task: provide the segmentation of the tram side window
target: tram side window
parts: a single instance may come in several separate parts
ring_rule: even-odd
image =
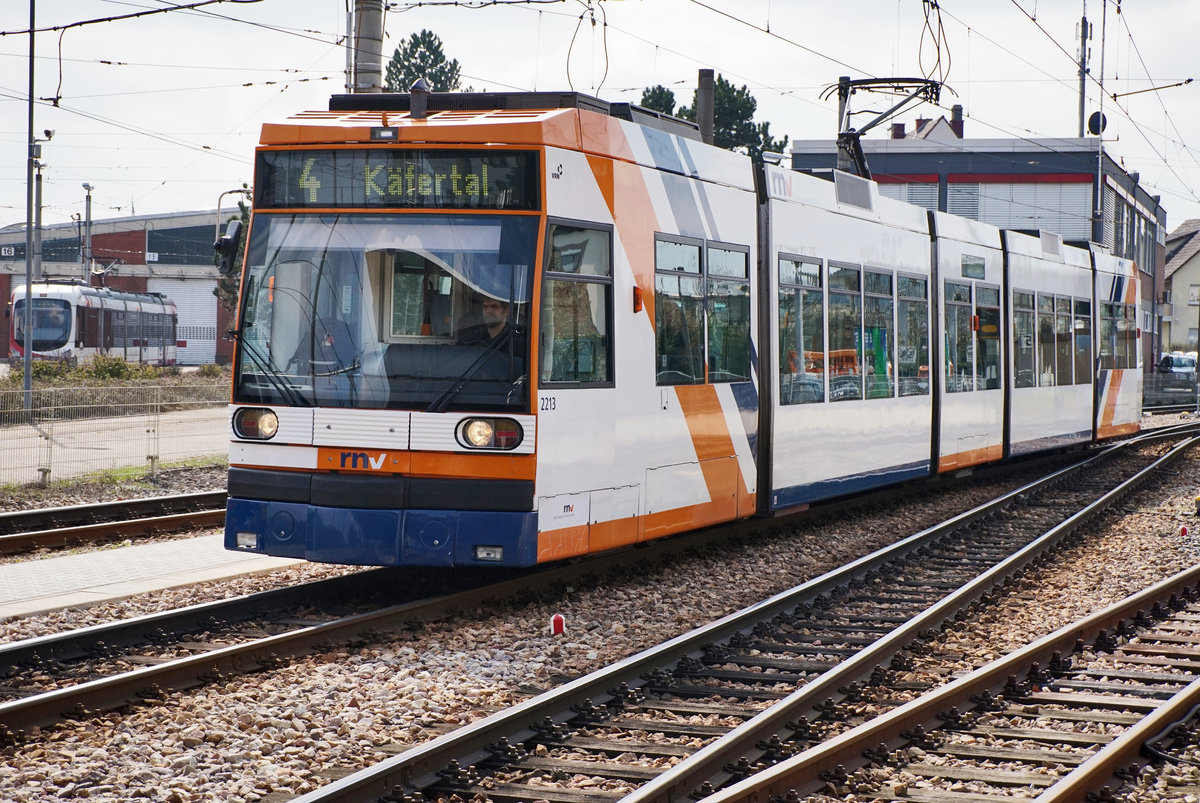
[[[1114,370],[1117,366],[1116,317],[1118,306],[1110,303],[1101,304],[1101,315],[1099,321],[1099,331],[1098,335],[1100,352],[1099,361],[1100,370]]]
[[[998,288],[982,286],[976,286],[976,313],[978,317],[978,332],[977,389],[997,389],[1001,387],[1001,359],[1000,292]]]
[[[782,404],[821,402],[825,397],[825,359],[824,312],[821,267],[819,263],[781,257],[779,261],[779,274],[780,390]]]
[[[866,271],[864,275],[864,360],[867,398],[891,398],[894,394],[893,359],[893,278],[890,274]]]
[[[1132,369],[1137,368],[1137,311],[1135,305],[1121,305],[1124,309],[1125,328],[1124,332],[1125,358],[1125,368]]]
[[[862,314],[861,278],[860,269],[855,266],[841,265],[831,262],[829,266],[828,286],[829,290],[829,340],[828,367],[830,378],[830,400],[835,401],[862,399],[863,394],[861,366],[862,362],[862,340],[861,336]]]
[[[707,250],[706,292],[708,344],[708,380],[713,383],[749,381],[750,377],[750,288],[747,250],[736,250],[710,245]]]
[[[974,359],[973,336],[971,324],[972,308],[971,304],[972,286],[951,282],[946,282],[945,310],[946,320],[946,392],[965,392],[974,390]]]
[[[1074,359],[1074,376],[1076,384],[1090,384],[1093,380],[1092,371],[1091,302],[1087,300],[1074,299],[1074,324],[1073,337]]]
[[[1013,293],[1013,346],[1015,374],[1014,385],[1018,388],[1036,387],[1035,352],[1035,298],[1033,293],[1018,290]]]
[[[896,342],[897,346],[897,375],[900,396],[925,395],[929,393],[928,301],[927,282],[924,278],[899,276],[897,280],[898,309]]]
[[[655,244],[655,266],[656,377],[658,385],[702,384],[705,378],[703,309],[704,297],[700,244],[659,239]]]
[[[1053,295],[1037,294],[1038,347],[1037,354],[1038,387],[1055,386],[1055,334],[1054,299]]]
[[[1072,303],[1070,298],[1056,297],[1055,304],[1056,370],[1057,384],[1062,385],[1073,384],[1073,361],[1072,332],[1073,328]]]
[[[539,336],[539,374],[541,383],[597,384],[612,382],[610,321],[613,289],[610,231],[558,224],[552,224],[547,238],[549,253],[542,285]]]

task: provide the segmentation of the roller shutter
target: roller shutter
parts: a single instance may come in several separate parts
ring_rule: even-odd
[[[177,362],[183,365],[198,365],[214,363],[217,340],[217,299],[213,293],[216,283],[214,279],[189,279],[149,278],[146,287],[151,292],[161,293],[176,302],[178,314],[177,341],[180,345],[178,349]]]

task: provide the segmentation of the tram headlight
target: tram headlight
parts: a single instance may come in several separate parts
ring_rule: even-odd
[[[277,433],[279,426],[278,416],[272,410],[264,408],[242,408],[236,412],[233,421],[234,430],[238,437],[246,439],[269,440]]]
[[[469,418],[461,422],[457,430],[459,443],[468,449],[510,450],[519,445],[523,437],[523,432],[520,426],[515,420],[504,418]]]
[[[490,421],[483,419],[476,419],[467,423],[464,429],[464,434],[469,445],[481,448],[491,446],[493,441],[494,429]]]

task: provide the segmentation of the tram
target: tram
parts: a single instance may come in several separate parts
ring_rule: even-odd
[[[1136,431],[1140,414],[1136,268],[1127,260],[1066,245],[1055,235],[1028,236],[887,199],[873,182],[838,172],[830,182],[700,143],[695,126],[643,109],[571,93],[334,96],[328,109],[265,125],[256,157],[255,196],[243,270],[231,406],[231,445],[225,544],[230,549],[334,563],[443,566],[526,565],[582,556],[741,518],[776,515],[827,499],[1008,458]],[[238,238],[233,233],[217,244],[229,262]]]
[[[28,295],[24,284],[13,291],[8,309],[9,352],[13,359],[23,359],[25,344],[25,308],[27,295],[30,301],[31,335],[31,355],[34,359],[61,360],[76,363],[98,355],[120,358],[133,363],[162,366],[175,364],[177,356],[177,310],[175,302],[160,294],[129,293],[94,287],[75,281],[48,281],[30,284]]]

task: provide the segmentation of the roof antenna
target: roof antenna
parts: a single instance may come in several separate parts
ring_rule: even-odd
[[[428,84],[425,78],[421,77],[410,87],[410,118],[415,119],[424,119],[427,115],[428,99],[431,92]]]

